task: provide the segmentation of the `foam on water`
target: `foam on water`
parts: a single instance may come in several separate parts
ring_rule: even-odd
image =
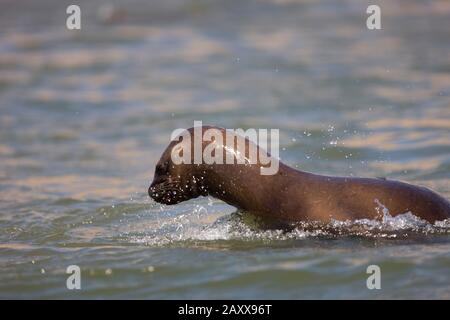
[[[127,232],[123,234],[130,243],[143,244],[153,246],[162,246],[172,244],[180,244],[198,241],[206,242],[213,241],[270,241],[299,240],[307,238],[327,238],[348,237],[404,239],[422,235],[441,235],[450,234],[450,219],[443,220],[432,224],[408,212],[393,217],[386,208],[382,207],[380,219],[339,220],[332,219],[329,223],[311,222],[301,222],[292,226],[292,230],[267,230],[259,228],[257,219],[250,214],[238,211],[228,215],[217,216],[213,214],[213,217],[217,217],[215,221],[211,222],[211,215],[206,208],[197,204],[191,212],[186,212],[175,217],[161,216],[157,218],[158,222],[139,232]]]

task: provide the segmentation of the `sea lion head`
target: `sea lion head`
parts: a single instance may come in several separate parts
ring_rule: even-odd
[[[154,178],[148,190],[149,196],[157,202],[170,205],[178,203],[201,196],[211,195],[224,200],[234,201],[229,194],[240,194],[239,187],[242,179],[259,175],[263,166],[259,163],[258,146],[253,144],[247,138],[234,133],[228,132],[223,128],[208,126],[202,126],[173,132],[170,143],[163,153],[156,166]],[[250,146],[255,146],[256,162],[251,163]],[[228,160],[230,154],[232,159],[228,164],[223,160]],[[214,162],[216,156],[220,161]],[[240,150],[243,145],[243,151]]]
[[[202,184],[202,179],[198,177],[196,173],[197,169],[195,165],[180,163],[182,164],[175,164],[172,160],[172,150],[181,140],[181,138],[171,142],[162,155],[156,166],[153,180],[148,190],[149,196],[154,200],[159,203],[170,205],[176,204],[187,200],[195,198],[201,195],[207,195],[206,190]]]

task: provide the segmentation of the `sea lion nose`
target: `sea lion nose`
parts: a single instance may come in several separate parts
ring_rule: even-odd
[[[155,180],[153,180],[148,189],[148,195],[152,198],[154,198],[155,192],[156,190],[155,185],[155,183],[156,185]]]
[[[162,182],[162,178],[161,180],[158,176],[157,178],[154,178],[150,185],[150,187],[148,189],[148,193],[151,198],[155,199],[156,196],[157,198],[157,194],[158,190],[157,185]]]
[[[153,198],[152,197],[153,193],[153,188],[151,185],[148,189],[148,193],[149,197]]]
[[[148,189],[148,193],[151,198],[155,198],[156,192],[155,182],[153,182]]]

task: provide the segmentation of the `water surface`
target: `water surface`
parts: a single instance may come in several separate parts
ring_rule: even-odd
[[[170,207],[154,203],[146,194],[156,163],[173,129],[192,126],[194,119],[228,128],[280,128],[281,159],[295,168],[325,174],[374,177],[383,176],[426,186],[450,199],[450,4],[446,1],[379,1],[382,9],[382,31],[368,31],[365,26],[367,1],[296,1],[292,0],[208,1],[115,1],[112,7],[105,1],[78,1],[82,10],[82,31],[68,31],[65,27],[65,3],[46,1],[2,1],[0,9],[0,298],[187,298],[286,299],[311,298],[450,298],[450,242],[448,221],[431,226],[407,215],[396,219],[386,216],[384,221],[336,222],[321,231],[301,227],[290,233],[257,230],[233,208],[215,199],[201,198]],[[66,267],[75,263],[82,271],[82,291],[66,290]],[[366,269],[369,264],[378,264],[382,271],[382,290],[368,290]]]

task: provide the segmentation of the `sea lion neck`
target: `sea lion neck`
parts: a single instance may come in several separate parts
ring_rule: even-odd
[[[273,218],[274,214],[285,220],[291,220],[285,209],[285,204],[290,204],[284,199],[285,195],[295,190],[296,196],[295,202],[302,202],[303,196],[306,202],[308,184],[311,180],[311,174],[302,171],[296,170],[280,162],[279,171],[274,175],[260,175],[259,166],[253,165],[200,165],[195,168],[194,174],[204,195],[208,195],[219,199],[239,209],[256,213],[260,216]]]

